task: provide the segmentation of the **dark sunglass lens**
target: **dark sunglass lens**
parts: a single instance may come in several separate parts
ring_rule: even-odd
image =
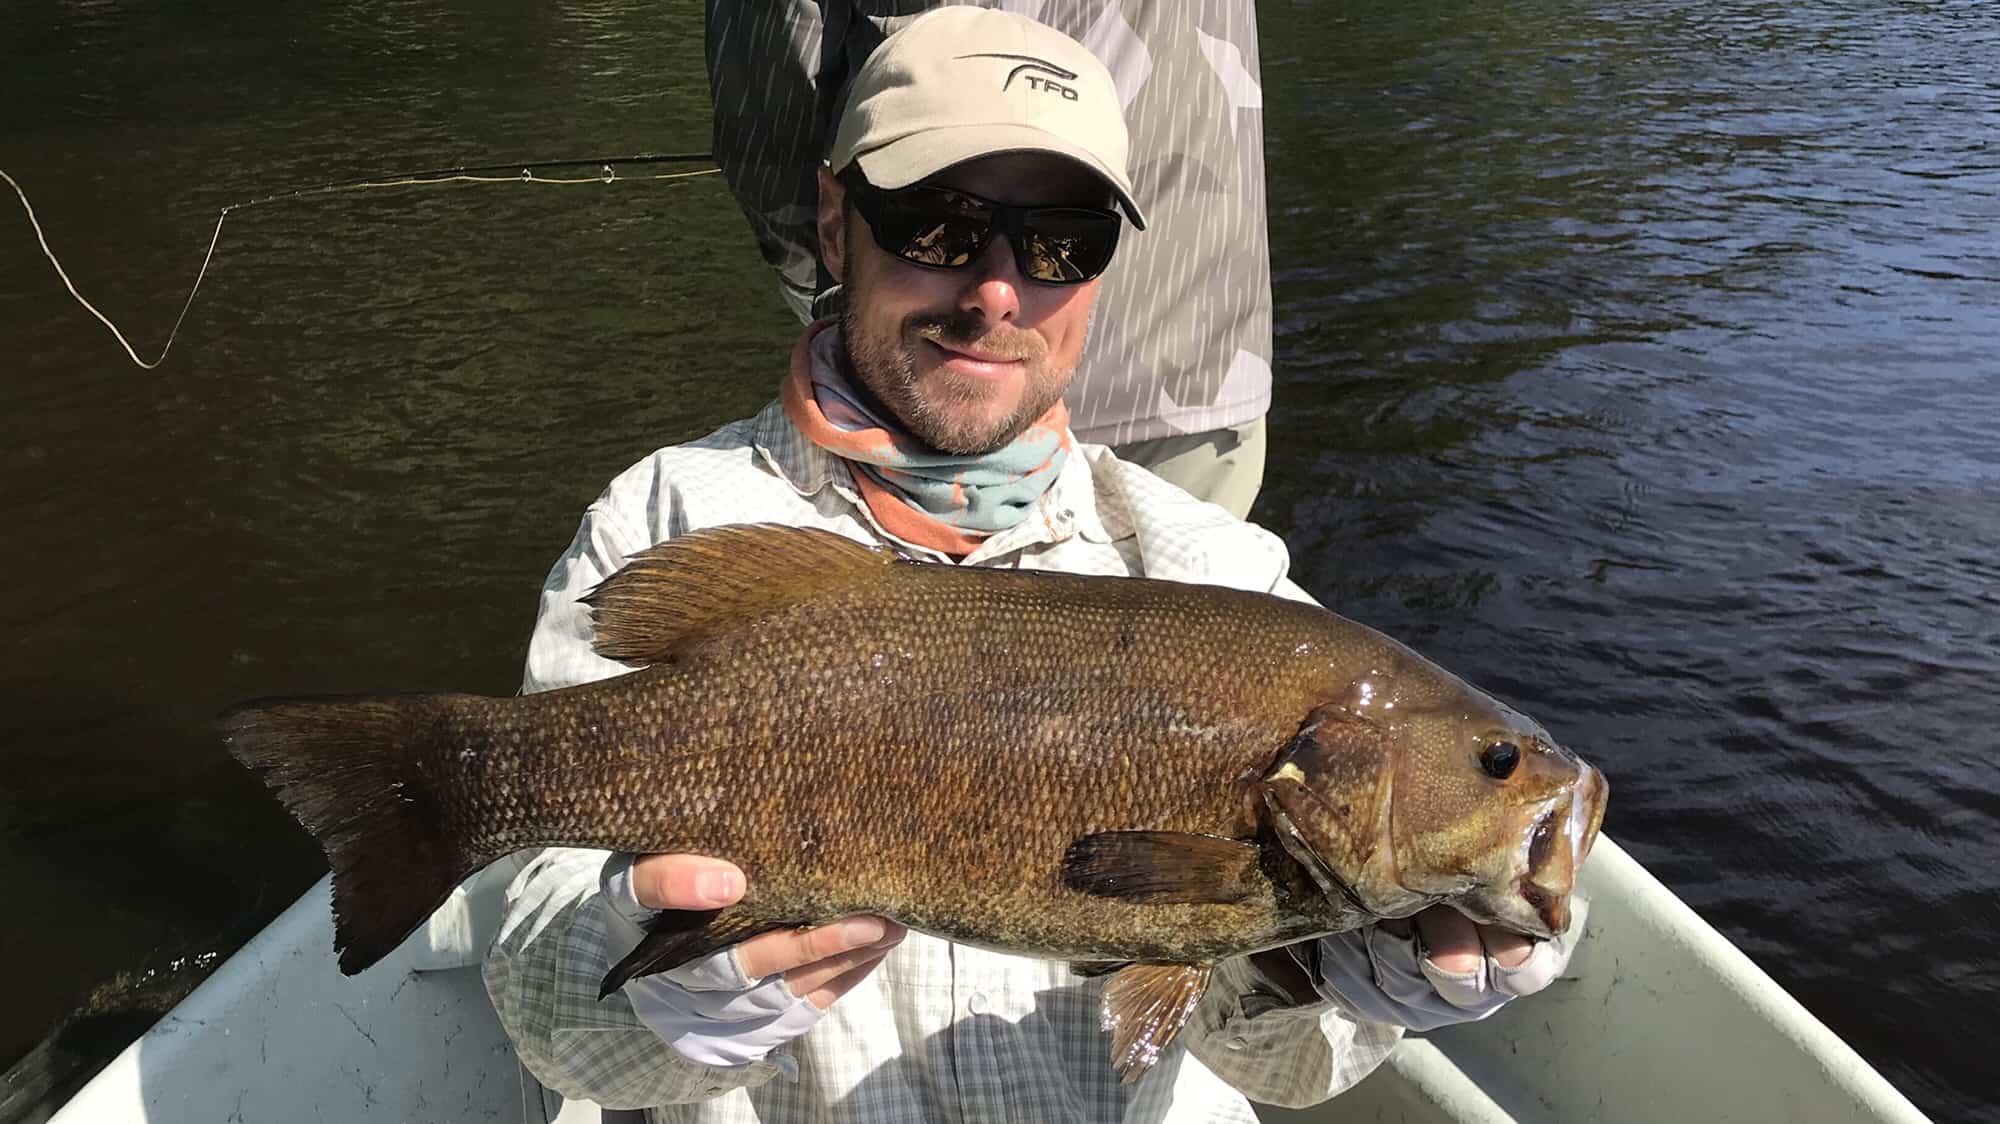
[[[915,226],[897,252],[901,257],[918,264],[950,268],[958,268],[970,263],[983,247],[989,229],[984,226],[962,219],[945,218],[929,220]]]
[[[1116,248],[1120,225],[1118,217],[1095,212],[1043,209],[1033,212],[1022,241],[1023,259],[1019,264],[1025,276],[1047,283],[1079,283],[1098,276],[1107,267]]]
[[[991,213],[959,193],[919,188],[887,197],[880,233],[884,248],[913,263],[944,268],[959,268],[977,257],[991,234]]]

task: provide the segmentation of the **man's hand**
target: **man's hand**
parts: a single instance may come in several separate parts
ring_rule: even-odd
[[[1363,1018],[1424,1030],[1485,1017],[1512,999],[1542,990],[1566,968],[1573,944],[1581,934],[1589,903],[1580,896],[1572,898],[1571,928],[1553,940],[1538,941],[1493,926],[1476,924],[1448,906],[1433,906],[1406,920],[1390,920],[1322,940],[1320,947],[1318,991]]]
[[[1517,968],[1529,958],[1534,942],[1518,934],[1495,926],[1476,924],[1454,909],[1438,904],[1418,913],[1414,921],[1431,963],[1448,973],[1459,974],[1475,971],[1486,956],[1504,968]]]
[[[822,1011],[860,983],[906,935],[904,927],[877,915],[856,915],[813,928],[777,931],[756,936],[734,947],[734,957],[743,976],[754,981],[781,974],[790,993]],[[708,910],[730,906],[742,898],[748,883],[739,868],[723,860],[684,854],[655,854],[638,857],[632,864],[633,896],[648,909]]]

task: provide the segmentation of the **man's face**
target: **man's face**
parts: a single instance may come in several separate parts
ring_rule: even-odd
[[[996,233],[977,260],[956,271],[930,269],[907,263],[881,249],[860,214],[845,204],[842,186],[822,167],[818,219],[822,261],[847,290],[843,329],[851,374],[916,437],[933,448],[956,454],[986,453],[1008,444],[1061,398],[1078,364],[1100,278],[1078,285],[1048,285],[1025,279],[1004,236]],[[1110,194],[1102,180],[1071,161],[1044,154],[1019,153],[987,157],[950,168],[925,181],[1012,204],[1104,207]]]

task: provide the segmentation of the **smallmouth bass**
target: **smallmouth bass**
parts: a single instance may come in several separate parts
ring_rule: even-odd
[[[597,653],[639,669],[598,682],[519,698],[460,695],[260,700],[224,718],[230,751],[262,776],[328,854],[341,970],[353,975],[392,951],[469,874],[512,851],[549,845],[702,854],[734,861],[749,877],[744,900],[722,912],[665,912],[604,982],[603,993],[769,930],[873,912],[946,939],[1113,971],[1103,993],[1113,1064],[1127,1081],[1147,1070],[1186,1022],[1216,961],[1411,914],[1442,901],[1478,921],[1545,938],[1565,929],[1575,876],[1603,821],[1606,782],[1536,724],[1384,635],[1311,605],[1217,586],[927,564],[818,530],[748,525],[700,530],[642,552],[590,594]]]

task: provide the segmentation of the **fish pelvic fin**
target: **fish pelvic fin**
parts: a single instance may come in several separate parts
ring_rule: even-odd
[[[631,980],[672,969],[767,932],[789,926],[753,917],[734,907],[717,910],[662,910],[648,923],[646,933],[635,948],[608,971],[600,986],[600,1001]]]
[[[1133,964],[1116,971],[1105,984],[1101,1027],[1112,1035],[1111,1062],[1122,1084],[1130,1084],[1152,1068],[1187,1022],[1208,985],[1213,970],[1210,964]]]
[[[331,869],[334,940],[343,974],[353,975],[381,960],[428,917],[460,880],[484,863],[466,860],[446,835],[443,819],[414,766],[417,748],[433,739],[437,718],[450,704],[450,696],[416,696],[257,700],[240,706],[221,718],[227,748],[236,759],[257,773],[321,846]]]
[[[595,625],[594,650],[602,657],[635,666],[663,663],[696,641],[732,632],[786,609],[883,579],[893,567],[912,564],[893,552],[866,546],[828,531],[766,524],[739,524],[692,531],[635,554],[618,570],[583,598],[593,609]]]
[[[1234,903],[1251,896],[1266,880],[1258,868],[1260,849],[1256,843],[1196,833],[1143,831],[1102,831],[1075,839],[1065,851],[1062,880],[1071,888],[1087,894],[1142,903]]]

